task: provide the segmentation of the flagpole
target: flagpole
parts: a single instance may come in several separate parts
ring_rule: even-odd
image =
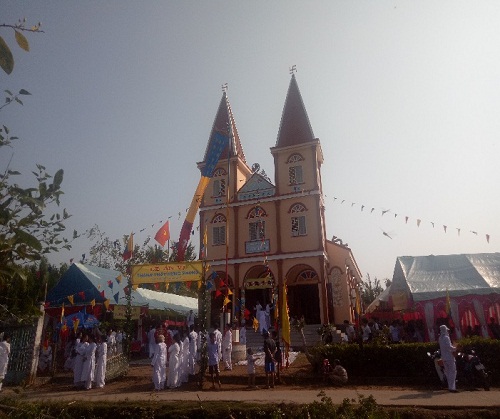
[[[228,298],[229,292],[228,270],[229,248],[229,219],[230,215],[229,211],[230,189],[231,181],[230,172],[230,162],[231,150],[232,138],[233,132],[232,134],[231,114],[228,106],[227,93],[227,82],[223,87],[224,93],[226,93],[226,107],[228,115],[228,134],[227,167],[227,173],[226,196],[226,237],[225,272],[225,283],[227,290],[226,298]],[[225,305],[223,304],[222,310],[223,314],[223,319],[225,323],[224,315],[225,313]]]

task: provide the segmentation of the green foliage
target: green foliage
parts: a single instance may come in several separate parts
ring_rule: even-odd
[[[340,359],[342,364],[347,370],[350,377],[397,377],[411,379],[434,378],[435,371],[432,363],[428,357],[426,352],[432,352],[438,349],[438,342],[430,343],[406,343],[386,345],[372,344],[365,344],[361,347],[357,344],[343,344],[321,345],[315,347],[310,350],[314,360],[313,366],[318,372],[325,357],[331,362],[335,359]],[[491,377],[493,383],[498,382],[500,371],[500,358],[498,354],[500,350],[500,341],[477,337],[464,339],[458,342],[459,350],[474,349],[488,370],[492,372]]]
[[[9,162],[0,177],[0,296],[4,296],[5,300],[2,306],[6,312],[12,314],[22,307],[31,312],[40,293],[31,289],[28,282],[30,270],[26,267],[35,262],[40,261],[45,254],[71,248],[68,240],[61,236],[65,229],[64,221],[70,217],[66,210],[59,211],[60,200],[62,193],[61,186],[64,173],[62,169],[51,175],[42,164],[36,164],[36,171],[32,172],[35,178],[35,183],[27,187],[22,186],[16,182],[21,173],[11,168]],[[14,25],[0,24],[0,28],[12,29],[17,43],[24,51],[29,51],[29,42],[21,32],[40,32],[40,24],[27,28],[25,19],[20,20]],[[5,40],[0,37],[0,66],[8,75],[14,68],[13,56]],[[31,95],[27,90],[21,89],[16,95],[5,89],[5,101],[0,110],[13,103],[23,104],[21,96]],[[17,137],[12,136],[7,126],[0,126],[0,147],[11,147]],[[28,294],[15,294],[24,289]]]
[[[381,284],[379,279],[377,277],[372,281],[369,274],[366,275],[367,280],[362,281],[361,286],[361,297],[363,305],[366,307],[378,297],[382,293],[384,289]],[[385,280],[387,285],[387,281],[391,282],[388,280]]]
[[[22,49],[27,52],[30,50],[29,43],[27,39],[22,32],[44,32],[40,30],[41,22],[35,25],[30,28],[26,26],[26,18],[17,20],[19,21],[15,24],[0,24],[0,28],[10,28],[14,33],[14,38],[18,46]],[[6,74],[11,74],[14,68],[14,58],[10,48],[4,39],[0,35],[0,66]]]

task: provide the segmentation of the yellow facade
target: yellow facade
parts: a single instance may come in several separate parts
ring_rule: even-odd
[[[321,174],[323,156],[319,139],[314,137],[294,76],[292,76],[276,145],[270,149],[274,159],[274,182],[267,178],[258,165],[248,167],[229,106],[226,114],[222,101],[214,126],[223,122],[226,115],[233,134],[228,145],[229,152],[218,163],[200,206],[200,227],[201,241],[206,227],[208,239],[206,257],[211,267],[206,277],[213,283],[211,322],[218,321],[220,311],[228,311],[235,320],[253,316],[258,301],[264,308],[266,303],[280,303],[279,288],[285,282],[287,286],[290,316],[299,318],[303,316],[307,324],[341,323],[345,319],[354,320],[352,290],[361,280],[361,275],[350,249],[340,244],[327,240]],[[232,292],[231,304],[223,307],[223,301],[229,287]],[[204,162],[197,164],[202,170]],[[224,93],[223,101],[228,101]]]

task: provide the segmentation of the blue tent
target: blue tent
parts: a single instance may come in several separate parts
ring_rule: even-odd
[[[62,322],[57,326],[60,327],[65,323],[69,328],[73,328],[75,322],[78,318],[78,327],[82,327],[86,329],[90,329],[94,327],[99,325],[99,322],[95,316],[91,314],[87,314],[84,310],[79,312],[75,313],[63,317]]]

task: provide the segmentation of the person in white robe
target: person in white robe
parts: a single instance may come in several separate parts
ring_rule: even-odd
[[[9,360],[10,352],[11,354],[10,336],[4,334],[4,335],[0,344],[0,392],[2,389],[3,381],[7,373],[7,371]]]
[[[83,360],[81,378],[80,380],[83,384],[85,389],[90,390],[92,387],[92,381],[94,381],[95,366],[96,364],[95,359],[95,355],[97,346],[95,342],[95,338],[93,335],[89,335],[88,339],[88,343],[85,348],[83,356],[84,362]]]
[[[268,331],[267,328],[266,313],[264,310],[260,310],[257,314],[257,320],[259,324],[259,331],[261,335],[262,333],[263,335],[264,331]]]
[[[153,368],[153,373],[152,378],[156,392],[165,389],[166,374],[167,352],[167,347],[165,343],[165,337],[162,335],[158,335],[158,342],[155,346],[155,351],[152,358],[151,364]]]
[[[174,334],[174,343],[168,348],[169,356],[168,374],[167,381],[167,387],[170,389],[174,389],[180,386],[179,374],[180,364],[180,338],[178,334]]]
[[[107,339],[107,343],[108,357],[113,357],[116,353],[116,336],[115,332],[111,329],[108,330]]]
[[[232,370],[232,361],[231,357],[232,351],[232,334],[231,325],[227,324],[225,327],[224,334],[222,340],[222,359],[224,366],[225,370]]]
[[[84,336],[77,338],[75,344],[74,350],[76,354],[73,365],[74,381],[74,386],[78,388],[81,386],[81,380],[82,370],[84,359],[84,355],[86,348],[88,345],[88,338],[85,334]]]
[[[154,357],[156,343],[155,336],[156,332],[156,328],[153,326],[151,326],[151,327],[147,334],[148,341],[149,357],[150,358]]]
[[[186,334],[184,338],[182,340],[181,355],[181,359],[180,376],[181,383],[187,383],[189,378],[189,342],[189,336]]]
[[[107,342],[103,341],[102,337],[98,337],[98,343],[96,351],[96,358],[95,381],[97,388],[103,388],[105,385],[106,368],[107,360]]]
[[[222,359],[222,334],[220,330],[219,329],[219,324],[217,323],[214,324],[214,329],[215,339],[218,346],[218,349],[219,363]]]
[[[188,370],[188,375],[196,375],[196,364],[198,353],[198,334],[195,330],[195,325],[191,325],[188,337],[189,341],[189,347]]]

